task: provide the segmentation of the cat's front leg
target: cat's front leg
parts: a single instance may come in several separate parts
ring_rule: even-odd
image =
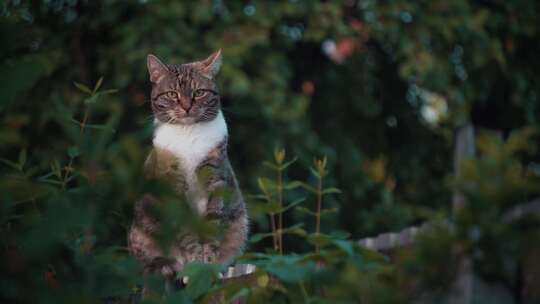
[[[216,179],[209,185],[207,189],[208,197],[207,209],[205,214],[206,218],[220,222],[223,216],[224,205],[224,201],[226,197],[227,188],[224,180]]]
[[[227,158],[226,147],[227,139],[225,138],[222,142],[209,152],[204,161],[198,167],[197,173],[199,184],[203,187],[206,194],[207,202],[204,214],[209,218],[216,219],[220,219],[223,209],[223,202],[226,196],[227,188]]]

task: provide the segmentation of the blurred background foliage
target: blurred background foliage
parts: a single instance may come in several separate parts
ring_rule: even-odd
[[[523,280],[512,275],[516,267],[500,267],[503,261],[534,261],[534,242],[539,236],[537,222],[530,221],[509,226],[497,220],[508,207],[532,199],[539,188],[540,154],[535,148],[540,115],[539,2],[533,0],[377,1],[368,0],[320,1],[234,1],[212,0],[190,1],[42,0],[36,1],[0,0],[0,190],[2,245],[1,298],[11,302],[34,302],[37,295],[42,301],[89,302],[125,294],[140,282],[138,264],[125,255],[125,234],[130,224],[132,203],[148,191],[163,197],[175,196],[165,187],[144,181],[141,167],[150,148],[152,125],[145,57],[151,52],[170,64],[201,59],[221,47],[225,61],[218,78],[230,134],[229,154],[251,209],[253,234],[258,237],[249,245],[250,261],[261,268],[260,286],[268,286],[266,272],[281,279],[283,285],[250,296],[289,302],[324,302],[325,297],[344,302],[393,303],[418,298],[423,287],[437,292],[450,282],[454,269],[448,266],[461,255],[472,254],[481,275],[512,287],[515,302],[540,298],[538,273]],[[357,247],[352,240],[451,216],[452,190],[461,189],[471,204],[455,216],[457,229],[440,228],[422,238],[417,248],[398,252],[392,260]],[[462,176],[453,176],[454,130],[469,123],[482,130],[478,136],[479,156],[463,164]],[[299,222],[284,235],[283,246],[290,255],[273,255],[267,212],[282,213],[287,227]],[[314,189],[324,157],[324,187],[339,187],[324,195],[325,214],[318,234],[313,217],[317,193]],[[263,161],[274,158],[278,148],[286,148],[287,160],[298,159],[281,173],[288,187],[280,188],[274,182],[276,166],[264,166]],[[284,193],[283,203],[294,202],[290,209],[261,207],[265,190]],[[202,295],[211,285],[204,283],[198,292],[180,293],[168,301],[189,301]],[[181,219],[196,226],[188,211],[172,211]],[[235,286],[230,297],[249,294],[245,286]],[[317,267],[322,259],[327,266],[323,271]]]

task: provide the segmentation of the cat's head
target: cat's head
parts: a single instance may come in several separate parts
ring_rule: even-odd
[[[147,62],[150,80],[152,84],[151,99],[152,109],[155,117],[159,122],[163,123],[187,125],[213,120],[219,112],[221,107],[220,102],[220,98],[215,78],[219,70],[222,59],[220,49],[209,56],[207,59],[184,64],[163,64],[155,55],[148,55]]]

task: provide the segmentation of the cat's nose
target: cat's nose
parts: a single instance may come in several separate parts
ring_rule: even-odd
[[[180,100],[180,105],[183,110],[187,113],[189,113],[189,111],[192,107],[192,103],[191,100]]]

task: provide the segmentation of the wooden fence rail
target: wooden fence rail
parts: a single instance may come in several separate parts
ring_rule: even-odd
[[[385,233],[372,237],[364,238],[359,240],[358,243],[362,246],[371,250],[380,251],[389,250],[395,248],[408,246],[414,243],[419,232],[425,231],[431,228],[433,224],[427,222],[422,225],[409,227],[397,232]],[[529,202],[516,206],[502,215],[502,222],[508,224],[523,218],[527,216],[540,215],[540,197]]]

